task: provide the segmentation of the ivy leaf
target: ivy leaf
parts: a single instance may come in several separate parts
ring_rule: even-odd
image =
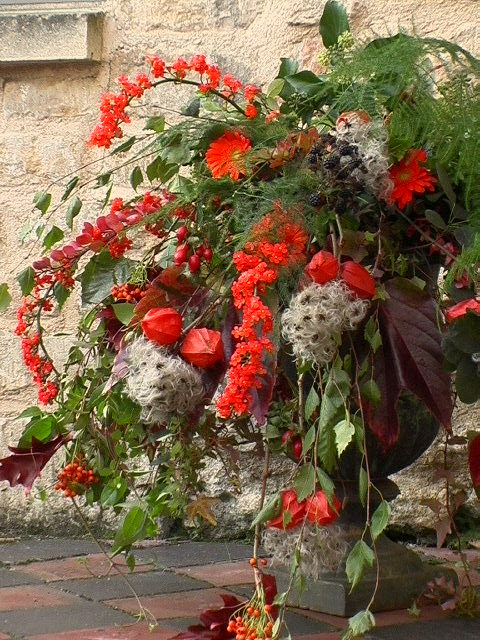
[[[75,195],[70,203],[66,213],[66,223],[71,230],[73,226],[73,222],[74,218],[78,215],[81,209],[82,205],[82,201]]]
[[[312,464],[306,464],[301,467],[294,478],[294,487],[296,491],[298,502],[301,502],[315,491],[315,470]]]
[[[22,294],[25,296],[31,293],[35,285],[35,273],[32,267],[27,267],[17,276],[17,280],[21,288]]]
[[[130,183],[133,189],[136,191],[138,186],[143,182],[144,178],[143,174],[139,166],[136,166],[133,170],[130,175]]]
[[[185,510],[188,517],[192,521],[197,517],[199,517],[213,526],[217,526],[217,521],[211,507],[218,502],[218,499],[206,496],[201,496],[188,505]]]
[[[334,428],[335,435],[335,439],[338,455],[339,456],[343,453],[352,440],[355,433],[355,427],[353,423],[348,419],[344,419],[337,423]]]
[[[8,284],[3,282],[0,286],[0,313],[3,313],[9,306],[12,300],[12,298],[9,292]]]
[[[135,264],[133,261],[126,258],[116,259],[112,258],[108,251],[103,251],[92,257],[79,278],[82,288],[82,305],[101,302],[105,298],[110,295],[111,288],[115,284],[127,281]]]
[[[373,550],[362,540],[358,540],[348,555],[346,562],[346,572],[351,588],[350,593],[355,588],[360,581],[366,569],[374,564],[375,556]]]
[[[373,367],[374,379],[380,390],[381,398],[380,404],[376,407],[366,398],[361,398],[368,425],[385,450],[391,448],[398,439],[400,426],[397,409],[397,404],[402,391],[409,391],[416,395],[443,426],[449,430],[451,426],[451,417],[453,408],[450,376],[443,368],[443,355],[441,349],[441,336],[437,327],[437,312],[435,303],[428,293],[418,288],[407,279],[396,278],[386,282],[385,288],[389,298],[379,304],[378,313],[379,325],[382,338],[382,347],[375,355]]]
[[[281,498],[280,494],[277,494],[268,500],[252,522],[251,527],[252,529],[258,524],[262,524],[268,521],[273,519],[279,515],[281,504]]]
[[[387,501],[383,500],[382,501],[373,514],[371,519],[370,530],[373,541],[375,541],[378,537],[384,530],[389,522],[391,510],[390,506]]]
[[[136,142],[136,138],[137,137],[133,136],[129,138],[124,142],[111,151],[112,155],[128,151],[134,144]]]
[[[134,542],[142,537],[144,531],[147,518],[147,513],[141,506],[133,506],[126,515],[120,528],[116,533],[113,544],[112,555],[115,555],[119,553],[124,549],[131,546]]]
[[[54,225],[46,235],[44,239],[44,247],[49,250],[58,242],[64,238],[64,232],[58,227]]]
[[[347,13],[343,5],[335,0],[328,0],[325,5],[324,10],[319,23],[319,29],[324,46],[327,48],[331,47],[337,44],[339,36],[345,32],[350,30]]]
[[[39,209],[43,215],[45,214],[49,207],[51,203],[51,194],[46,192],[38,192],[34,197],[33,201],[35,208]]]
[[[144,129],[148,130],[152,130],[157,133],[162,133],[165,128],[165,118],[162,114],[158,116],[153,116],[148,119],[145,125]]]
[[[309,420],[314,412],[320,404],[320,399],[313,385],[312,385],[306,398],[304,411],[306,420]]]
[[[64,192],[61,198],[62,202],[66,201],[69,196],[78,183],[79,181],[79,176],[74,176],[67,184]]]

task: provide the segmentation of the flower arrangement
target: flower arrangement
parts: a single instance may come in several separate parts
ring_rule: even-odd
[[[262,528],[267,549],[314,576],[345,561],[352,587],[376,560],[375,542],[388,524],[389,508],[370,470],[371,441],[386,455],[411,428],[399,412],[399,399],[414,396],[452,439],[451,418],[455,396],[469,404],[480,398],[479,189],[478,115],[480,62],[453,43],[402,34],[358,45],[349,33],[346,12],[339,3],[328,1],[319,25],[326,51],[319,59],[324,72],[299,71],[296,60],[283,59],[277,76],[266,90],[240,81],[199,55],[167,62],[156,56],[147,56],[147,69],[132,80],[120,76],[117,91],[103,94],[98,122],[87,144],[109,150],[112,168],[97,177],[95,188],[106,190],[100,215],[78,227],[74,240],[64,241],[65,228],[73,229],[82,207],[80,176],[71,177],[56,209],[48,192],[37,193],[34,206],[42,213],[44,255],[17,277],[24,297],[17,314],[23,357],[37,387],[40,406],[27,408],[20,417],[29,420],[18,445],[0,464],[0,479],[30,489],[47,461],[62,447],[67,459],[55,488],[74,501],[107,506],[126,514],[114,540],[114,553],[129,552],[136,539],[155,534],[157,517],[167,514],[214,520],[199,472],[209,458],[218,456],[232,475],[229,451],[253,442],[264,456],[263,489],[255,527],[254,567],[257,589],[253,601],[227,615],[223,638],[238,638],[255,638],[282,638],[284,594],[266,600],[257,555]],[[57,367],[45,346],[42,318],[64,303],[77,286],[86,310],[63,368]],[[169,85],[190,85],[194,96],[174,125],[159,113],[148,118],[144,134],[128,136],[131,109],[147,91],[166,91]],[[352,550],[341,537],[336,522],[345,507],[341,500],[342,461],[347,454],[358,459],[360,499],[367,505],[365,528]],[[266,499],[265,491],[270,455],[288,455],[297,465],[281,492]],[[114,198],[119,153],[129,159],[131,199]],[[374,620],[369,606],[351,621],[346,638],[367,630]],[[480,487],[479,434],[471,436],[470,463],[474,485]],[[66,216],[63,228],[46,224],[51,214],[63,206]],[[5,308],[11,299],[6,285],[0,287],[0,305]],[[375,512],[367,509],[374,492],[381,493]]]

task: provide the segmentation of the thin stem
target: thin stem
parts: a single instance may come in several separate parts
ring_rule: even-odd
[[[265,440],[264,444],[265,448],[264,461],[260,499],[259,511],[262,510],[265,502],[267,483],[269,473],[270,453],[268,444]],[[257,523],[255,527],[253,550],[253,558],[258,560],[258,556],[260,544],[261,524]],[[254,575],[257,595],[260,597],[263,590],[262,579],[262,573],[256,564],[254,567]]]

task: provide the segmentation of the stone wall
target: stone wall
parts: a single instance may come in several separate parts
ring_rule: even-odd
[[[201,52],[245,81],[265,83],[274,77],[280,55],[297,57],[306,65],[314,65],[320,46],[317,25],[325,0],[159,0],[119,0],[37,3],[31,2],[15,4],[0,4],[0,33],[4,33],[8,21],[10,44],[8,52],[0,48],[0,120],[0,246],[1,254],[0,281],[11,281],[16,303],[20,294],[14,283],[14,273],[26,266],[39,250],[31,241],[20,246],[19,239],[22,229],[36,220],[31,204],[34,193],[85,163],[100,158],[100,152],[85,149],[85,141],[96,119],[99,96],[120,73],[133,74],[139,69],[146,53],[156,53],[168,59]],[[362,38],[395,32],[399,26],[415,29],[419,34],[450,38],[479,54],[480,3],[476,0],[346,0],[354,34]],[[19,427],[13,417],[35,400],[35,393],[21,363],[18,340],[12,335],[15,319],[14,307],[0,318],[0,454],[5,453],[7,444],[14,444]],[[0,530],[15,529],[25,532],[43,528],[52,532],[69,531],[72,515],[58,497],[51,496],[52,470],[47,469],[39,486],[46,487],[51,507],[45,511],[36,489],[26,498],[21,489],[11,490],[3,483],[0,487]],[[76,14],[84,30],[86,24],[80,17],[85,11],[105,13],[101,33],[104,45],[98,55],[99,42],[84,32],[62,31],[62,20],[71,26],[75,21],[71,16],[62,19],[62,13]],[[52,332],[68,334],[53,339],[56,351],[64,351],[75,324],[77,301],[71,300],[64,318],[51,318],[50,325]],[[159,93],[146,99],[152,104],[174,109],[180,96],[163,96]],[[54,41],[45,28],[45,23],[53,14],[57,31]],[[93,197],[84,207],[86,217],[92,218],[97,214]],[[12,25],[17,24],[17,40],[12,39]],[[62,192],[55,184],[52,188],[54,196]]]

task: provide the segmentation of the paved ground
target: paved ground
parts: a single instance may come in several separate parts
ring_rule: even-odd
[[[230,593],[242,596],[253,579],[248,562],[252,547],[236,543],[213,543],[187,542],[152,545],[136,552],[137,564],[132,575],[125,566],[128,579],[143,605],[157,621],[158,627],[150,632],[146,623],[135,621],[140,605],[123,578],[110,570],[108,562],[95,545],[84,540],[0,541],[0,640],[167,640],[197,621],[196,614],[205,608],[221,606],[220,594]],[[480,620],[466,620],[453,618],[434,605],[423,609],[418,620],[405,611],[376,614],[377,629],[367,637],[372,640],[480,640]],[[338,640],[347,623],[346,619],[292,608],[286,616],[293,640]]]

